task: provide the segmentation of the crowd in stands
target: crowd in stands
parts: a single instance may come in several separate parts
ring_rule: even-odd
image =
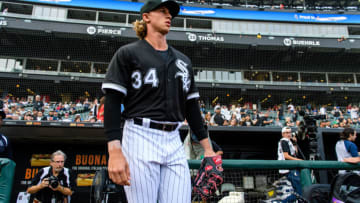
[[[33,101],[31,98],[28,99],[16,97],[7,97],[1,100],[6,117],[4,120],[14,120],[37,121],[50,121],[73,122],[89,122],[93,123],[98,122],[103,123],[104,97],[101,98],[100,101],[96,98],[91,102],[87,97],[82,101],[79,100],[75,102],[59,102],[55,103],[51,102],[47,102],[38,95],[37,95]]]
[[[324,119],[316,119],[318,127],[327,128],[340,128],[351,127],[355,128],[360,127],[359,107],[351,104],[342,107],[336,106],[331,107],[326,105],[317,108],[310,104],[303,106],[295,106],[292,104],[283,104],[275,105],[266,109],[260,109],[251,103],[232,105],[222,105],[219,103],[210,108],[206,108],[204,102],[200,101],[200,107],[205,123],[211,126],[252,126],[275,127],[282,127],[287,126],[294,127],[299,126],[303,118],[301,111],[306,115],[315,116],[322,115]],[[6,97],[0,100],[3,104],[3,108],[6,115],[6,120],[44,121],[78,122],[103,123],[104,101],[104,97],[91,100],[87,98],[73,102],[47,102],[38,95],[33,99],[35,100],[16,97]]]
[[[296,127],[300,125],[304,115],[315,118],[318,127],[325,128],[340,128],[351,127],[355,128],[360,127],[359,107],[355,105],[349,104],[345,107],[335,106],[331,107],[324,105],[319,108],[317,108],[308,103],[306,106],[295,106],[292,104],[283,104],[275,105],[266,109],[258,110],[250,103],[227,106],[227,105],[216,104],[213,110],[205,110],[203,103],[200,103],[202,114],[207,125],[214,126],[252,126],[275,127],[283,127],[287,126],[292,127]]]

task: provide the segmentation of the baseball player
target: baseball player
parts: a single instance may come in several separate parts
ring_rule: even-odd
[[[191,61],[186,56],[167,44],[166,35],[170,29],[171,21],[179,12],[179,6],[175,1],[153,0],[147,0],[140,10],[142,20],[134,22],[134,29],[140,40],[124,46],[116,52],[111,61],[102,88],[106,95],[105,103],[104,126],[108,141],[109,160],[108,164],[109,176],[113,182],[124,186],[128,202],[173,203],[191,202],[191,185],[189,169],[178,131],[183,121],[187,119],[190,127],[197,136],[205,151],[205,157],[215,156],[207,138],[207,133],[204,128],[198,103],[199,93],[195,84]],[[122,131],[120,127],[121,120],[126,120]],[[120,113],[122,102],[125,110]]]

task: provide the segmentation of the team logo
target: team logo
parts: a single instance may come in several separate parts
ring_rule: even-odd
[[[283,41],[284,45],[287,46],[291,46],[292,44],[292,43],[291,39],[287,38],[286,37]]]
[[[87,29],[87,33],[91,35],[95,34],[97,30],[96,29],[94,26],[89,26]]]
[[[189,41],[193,42],[197,40],[197,35],[192,33],[186,33]]]
[[[177,59],[175,63],[177,67],[178,67],[180,71],[175,74],[175,78],[180,77],[181,77],[183,85],[183,89],[186,93],[189,92],[190,88],[190,84],[191,84],[189,72],[187,68],[188,63],[187,65],[183,60]]]

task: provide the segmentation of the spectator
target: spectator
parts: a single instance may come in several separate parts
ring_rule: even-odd
[[[32,115],[33,116],[33,120],[36,120],[38,111],[37,110],[33,108]]]
[[[220,103],[217,103],[214,108],[214,113],[216,109],[218,107],[220,107],[221,109]]]
[[[228,109],[226,105],[222,105],[221,112],[222,115],[224,116],[225,120],[229,121],[231,119],[231,115],[229,110]]]
[[[320,115],[325,115],[326,117],[327,114],[326,109],[326,105],[322,105],[322,107],[320,109]]]
[[[91,111],[92,111],[94,116],[97,116],[99,106],[98,101],[98,99],[96,98],[94,98],[94,101],[91,107]]]
[[[290,117],[286,117],[285,120],[285,126],[293,127],[295,125],[294,122],[292,122]]]
[[[199,101],[200,110],[204,115],[206,113],[205,108],[205,106],[204,101],[200,100]]]
[[[332,116],[333,114],[334,120],[337,120],[342,114],[342,113],[339,108],[339,107],[334,106],[332,111],[331,112]]]
[[[84,103],[83,101],[83,105],[84,111],[88,111],[90,108],[90,103],[88,99],[89,98],[85,98]]]
[[[205,118],[203,119],[205,119],[205,123],[206,125],[210,125],[211,118],[211,114],[212,113],[208,112],[205,114]]]
[[[48,113],[47,120],[49,121],[53,121],[54,119],[54,111],[52,110],[51,109]]]
[[[33,102],[33,106],[34,110],[39,111],[43,110],[44,103],[41,101],[41,99],[40,95],[36,95],[35,97],[35,101]]]
[[[247,114],[248,114],[247,110],[247,106],[245,103],[244,105],[240,110],[240,114],[242,119],[244,116],[244,119]]]
[[[71,106],[72,105],[68,104],[68,102],[65,102],[63,106],[62,105],[63,109],[63,110],[68,111],[69,111]],[[70,103],[71,103],[71,102],[70,101]]]
[[[339,122],[337,121],[333,121],[331,124],[331,128],[339,128]]]
[[[81,117],[81,115],[80,114],[76,114],[74,120],[74,122],[82,122]]]
[[[102,98],[101,96],[99,108],[98,110],[97,119],[99,122],[103,122],[104,120],[104,109],[105,97],[103,96]]]
[[[266,112],[263,116],[260,117],[259,121],[259,125],[261,126],[265,126],[269,125],[273,123],[273,121],[271,118],[269,121],[269,113]]]
[[[228,126],[234,127],[238,126],[238,123],[236,118],[232,118],[230,122],[230,125]]]
[[[293,104],[291,102],[288,106],[288,110],[291,112],[294,112],[295,108]]]
[[[275,120],[275,121],[274,125],[278,127],[283,127],[283,125],[282,121],[279,121],[281,120],[277,117]]]
[[[347,105],[346,110],[347,114],[350,114],[350,112],[352,108],[352,104],[351,103]]]
[[[88,122],[92,123],[96,123],[97,121],[95,116],[94,116],[90,117],[90,118]]]
[[[58,121],[59,119],[58,111],[54,111],[54,115],[52,120],[54,121]]]
[[[291,128],[287,126],[282,128],[282,137],[279,142],[278,145],[278,160],[303,160],[299,158],[298,152],[293,143],[294,141],[296,144],[296,140],[293,139],[292,136]],[[300,175],[299,171],[295,169],[295,170],[288,171],[290,170],[279,170],[280,174],[287,177],[287,178],[291,183],[296,193],[300,195],[302,194],[301,186],[300,181]],[[284,199],[284,202],[291,202],[294,200],[292,199],[288,199],[285,201]]]
[[[12,120],[12,116],[14,116],[12,114],[6,106],[3,110],[6,116],[4,120]]]
[[[46,121],[47,119],[44,115],[43,117],[43,113],[44,112],[41,111],[37,112],[37,115],[35,119],[33,120],[40,121]]]
[[[251,120],[250,115],[246,115],[244,121],[242,121],[241,125],[244,126],[254,126],[255,124],[254,125],[254,121]]]
[[[355,143],[354,143],[357,137],[357,135],[356,131],[352,128],[345,128],[341,134],[340,135],[340,139],[336,144],[335,149],[338,161],[343,161],[347,162],[350,160],[344,160],[345,158],[358,157],[359,157],[359,154],[358,149]],[[346,173],[346,171],[344,170],[339,170],[339,173]]]
[[[359,117],[358,114],[359,108],[355,105],[353,106],[352,107],[350,111],[350,115],[352,120],[357,119]]]
[[[81,102],[80,103],[80,99],[76,104],[76,108],[82,108],[83,106]]]
[[[84,119],[84,121],[89,121],[91,117],[92,118],[94,115],[92,111],[91,110],[86,116]]]
[[[221,114],[221,110],[220,106],[217,106],[215,109],[215,113],[212,117],[210,121],[210,124],[213,126],[223,126],[225,120],[226,120],[224,116],[224,115]]]
[[[65,117],[60,120],[63,122],[72,122],[72,120],[69,116],[69,114],[67,111],[64,116]]]
[[[33,118],[31,111],[29,111],[25,113],[24,120],[29,121],[30,121],[34,120],[34,116]]]
[[[230,114],[232,116],[235,114],[236,117],[236,106],[235,105],[231,105]],[[229,120],[231,120],[230,118]]]

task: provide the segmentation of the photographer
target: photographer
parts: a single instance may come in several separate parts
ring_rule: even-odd
[[[279,142],[278,145],[278,160],[303,160],[299,158],[298,157],[298,151],[296,147],[296,138],[292,136],[291,128],[287,126],[282,128],[282,137]],[[292,171],[286,170],[282,170],[278,171],[283,175],[287,177],[287,178],[291,183],[295,191],[296,192],[301,195],[302,191],[301,189],[300,178],[300,174],[298,170],[290,170]]]
[[[51,161],[49,167],[45,167],[39,170],[39,171],[32,180],[31,185],[27,190],[28,193],[32,194],[33,202],[36,203],[40,202],[43,203],[51,202],[62,203],[69,203],[70,199],[69,197],[73,194],[75,186],[75,178],[69,169],[64,167],[66,156],[60,149],[51,155]]]

